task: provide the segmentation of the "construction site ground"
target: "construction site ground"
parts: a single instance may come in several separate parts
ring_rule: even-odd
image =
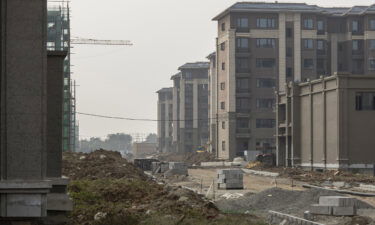
[[[316,180],[296,179],[283,175],[275,178],[248,174],[244,174],[244,190],[218,190],[215,183],[218,168],[197,168],[193,169],[189,169],[189,177],[173,177],[163,181],[170,184],[191,189],[213,200],[219,209],[227,213],[252,214],[266,218],[268,210],[273,210],[289,214],[303,218],[303,213],[309,209],[310,205],[318,203],[319,196],[336,195],[343,195],[332,191],[328,191],[316,189],[306,189],[301,185],[308,184],[317,184]],[[329,225],[357,225],[375,224],[375,197],[365,197],[353,196],[362,202],[362,209],[358,210],[358,216],[354,217],[343,217],[321,216],[314,217],[316,221]],[[325,180],[322,177],[321,181]]]

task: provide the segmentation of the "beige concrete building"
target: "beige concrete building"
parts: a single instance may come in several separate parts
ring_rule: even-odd
[[[195,63],[187,63],[179,68],[180,72],[170,78],[174,81],[173,94],[173,138],[172,145],[174,151],[183,153],[197,150],[198,147],[207,145],[209,139],[208,116],[208,76],[209,62],[197,62]]]
[[[219,158],[232,158],[238,155],[242,155],[243,150],[274,150],[275,119],[273,86],[283,92],[287,82],[311,80],[339,72],[347,72],[355,74],[374,75],[375,69],[375,6],[357,6],[350,8],[327,8],[301,3],[270,3],[243,2],[235,4],[214,18],[218,23],[217,52],[216,50],[218,86],[218,112],[220,120],[218,128]]]
[[[172,132],[173,126],[172,128],[173,114],[173,88],[162,88],[161,90],[157,91],[158,97],[158,104],[157,102],[158,108],[158,133],[157,131],[158,139],[158,151],[161,152],[165,153],[173,151],[172,150]]]
[[[300,166],[308,168],[339,169],[372,169],[375,162],[375,153],[374,149],[375,143],[374,135],[375,127],[375,76],[341,74],[301,83],[290,82],[278,96],[277,131],[277,162],[279,166]]]
[[[153,154],[157,152],[157,147],[158,147],[157,143],[152,143],[143,142],[139,143],[133,143],[132,151],[135,158],[140,158],[146,157]]]

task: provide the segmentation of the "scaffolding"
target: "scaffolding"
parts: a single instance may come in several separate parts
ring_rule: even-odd
[[[70,63],[71,56],[70,52],[71,46],[70,19],[70,10],[68,1],[59,1],[49,0],[48,3],[47,35],[47,50],[52,51],[67,51],[67,56],[64,62],[64,90],[63,113],[63,145],[62,147],[63,151],[75,151],[76,143],[76,134],[78,129],[76,127],[76,111],[75,82],[71,78],[71,61]]]

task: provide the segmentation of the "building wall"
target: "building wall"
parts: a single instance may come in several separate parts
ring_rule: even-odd
[[[157,105],[158,111],[158,126],[157,124],[158,129],[157,133],[158,137],[158,149],[159,151],[164,153],[171,152],[172,150],[172,138],[173,108],[173,88],[165,88],[158,91],[158,101]]]
[[[361,169],[372,168],[372,164],[375,163],[373,148],[375,141],[371,135],[375,129],[375,123],[373,119],[375,115],[375,109],[359,111],[356,107],[357,101],[356,94],[362,92],[375,92],[375,77],[371,76],[351,75],[345,74],[318,79],[310,82],[298,84],[296,83],[290,83],[286,88],[286,94],[279,94],[278,101],[278,122],[277,136],[278,138],[278,164],[286,166],[301,166],[311,168],[324,168],[328,169],[337,168],[357,168]],[[289,124],[291,128],[301,131],[297,133],[286,133],[284,122],[286,118],[290,118]],[[293,148],[288,148],[286,139],[292,139],[291,144]],[[293,112],[285,110],[290,107],[295,107]],[[285,112],[286,116],[282,116]]]

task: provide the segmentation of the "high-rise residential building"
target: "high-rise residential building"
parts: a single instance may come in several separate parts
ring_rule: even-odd
[[[180,67],[179,68],[180,72],[170,78],[174,81],[173,92],[173,142],[172,140],[173,151],[183,153],[195,151],[202,147],[206,148],[209,140],[208,117],[208,78],[209,62],[197,62],[195,63],[187,63]]]
[[[274,86],[279,91],[284,91],[285,83],[292,81],[300,82],[310,80],[340,72],[349,72],[353,74],[373,75],[375,70],[375,20],[375,6],[357,6],[350,8],[327,8],[301,3],[283,3],[241,2],[233,5],[214,18],[218,23],[217,54],[217,74],[219,85],[218,90],[220,127],[219,132],[219,158],[232,158],[237,155],[242,155],[243,149],[252,150],[273,151],[275,147],[275,139]]]
[[[167,153],[172,151],[172,135],[173,107],[173,88],[163,88],[158,91],[157,90],[158,98],[158,133],[157,131],[158,139],[158,151],[163,153]]]
[[[52,51],[67,51],[68,54],[64,61],[64,90],[63,113],[63,151],[75,151],[76,128],[75,103],[75,87],[73,82],[71,78],[70,61],[70,15],[69,11],[70,9],[68,3],[63,1],[61,2],[54,2],[50,1],[48,5],[47,30],[47,50]]]
[[[208,75],[209,85],[209,104],[209,138],[209,152],[213,153],[217,155],[217,120],[218,122],[217,113],[217,85],[218,87],[216,72],[216,52],[210,54],[207,58],[208,58],[210,62],[210,66]]]

